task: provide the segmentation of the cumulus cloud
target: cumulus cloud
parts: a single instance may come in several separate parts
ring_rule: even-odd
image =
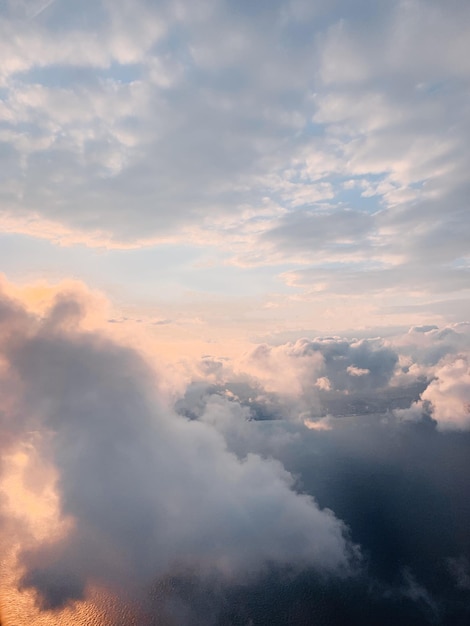
[[[339,610],[365,624],[384,623],[385,616],[421,625],[445,623],[468,615],[467,581],[468,548],[463,538],[469,522],[465,488],[468,471],[468,324],[415,327],[397,337],[360,339],[322,336],[278,345],[260,344],[238,361],[205,356],[200,364],[181,364],[180,382],[161,384],[155,370],[136,348],[112,338],[115,325],[105,334],[96,319],[86,322],[91,295],[72,286],[55,294],[53,305],[32,311],[21,298],[2,297],[0,303],[2,471],[3,500],[0,531],[13,568],[23,594],[34,592],[39,610],[80,617],[73,607],[95,602],[97,588],[121,595],[121,604],[141,621],[186,624],[266,623],[285,624],[294,614],[298,623],[315,618],[336,625]],[[14,528],[19,512],[13,508],[15,488],[36,498],[35,509],[22,505],[22,527]],[[11,466],[23,467],[13,480]]]
[[[234,363],[203,359],[200,371],[193,374],[193,380],[175,406],[183,414],[197,419],[201,415],[208,397],[221,394],[242,403],[249,410],[249,418],[260,419],[288,419],[300,422],[314,418],[321,418],[331,411],[338,413],[358,412],[389,405],[392,396],[398,394],[390,387],[399,359],[397,352],[382,339],[350,339],[338,337],[321,337],[313,339],[305,338],[279,345],[260,344]]]
[[[416,373],[403,357],[418,365],[420,358],[427,356],[419,342],[428,332],[427,343],[432,344],[462,333],[464,326],[451,329],[421,328],[395,338],[386,346],[395,364],[383,387],[336,391],[336,405],[321,393],[325,390],[310,383],[319,405],[330,401],[328,416],[304,417],[305,393],[299,384],[288,397],[283,385],[276,393],[272,367],[267,379],[250,371],[250,377],[224,364],[217,369],[217,381],[205,382],[201,376],[176,407],[183,412],[193,407],[192,419],[208,423],[222,433],[229,447],[241,459],[249,450],[274,457],[299,476],[305,489],[347,520],[353,540],[357,540],[366,556],[366,566],[353,577],[337,586],[333,580],[324,585],[311,572],[289,579],[275,572],[268,573],[258,585],[234,588],[218,623],[226,623],[236,615],[241,622],[251,619],[254,624],[273,623],[310,623],[315,619],[327,624],[356,622],[366,624],[407,622],[419,625],[465,623],[470,611],[467,585],[468,563],[467,526],[470,521],[466,493],[467,489],[469,433],[462,429],[446,429],[428,412],[415,421],[399,419],[393,409],[396,405],[407,407],[433,386],[443,365],[440,360]],[[273,349],[273,363],[280,364],[280,357],[302,360],[302,350],[287,344],[273,348],[264,345],[255,358],[269,362],[269,348]],[[320,340],[303,341],[302,345],[338,357],[353,351],[345,340],[329,337],[326,350]],[[363,376],[350,376],[351,366],[339,360],[329,362],[330,371],[339,370],[336,380],[342,383],[348,375],[358,384]],[[373,343],[376,355],[367,354],[371,372],[387,359],[383,344],[377,340]],[[447,346],[449,353],[446,359],[460,367],[459,375],[466,375],[462,364],[452,354],[452,339]],[[451,386],[449,393],[456,395],[448,404],[458,410],[459,390]],[[318,375],[318,361],[310,361],[312,382]],[[309,361],[296,371],[304,384]],[[411,342],[414,337],[418,340],[412,357]],[[285,420],[295,413],[304,419]],[[400,352],[404,345],[409,352],[406,356]]]
[[[439,328],[433,324],[409,328],[408,332],[392,335],[388,338],[372,338],[318,337],[314,339],[305,338],[277,345],[260,344],[238,360],[219,360],[205,357],[189,376],[190,383],[182,392],[176,404],[176,410],[192,419],[201,419],[208,405],[215,398],[223,398],[225,402],[241,404],[247,420],[290,420],[304,423],[310,427],[317,422],[320,426],[328,415],[395,414],[402,419],[434,419],[440,429],[468,429],[469,397],[468,361],[470,350],[470,335],[468,323],[458,323]]]
[[[404,409],[397,413],[403,418],[418,419],[427,414],[435,420],[439,429],[446,430],[470,430],[470,369],[468,361],[468,355],[451,359],[447,358],[435,368],[434,377],[421,395],[419,401],[415,402],[409,409]]]
[[[278,346],[259,345],[240,366],[257,380],[266,391],[273,392],[279,397],[283,398],[285,418],[290,416],[295,419],[308,419],[314,416],[320,417],[330,410],[338,411],[341,404],[345,412],[352,411],[356,400],[361,396],[366,396],[386,387],[393,376],[398,359],[396,352],[381,339],[348,339],[337,337],[320,338],[314,339],[302,339]]]
[[[3,414],[2,418],[2,441],[9,438],[18,442],[36,433],[33,443],[40,460],[56,468],[60,517],[69,525],[65,532],[20,549],[21,589],[34,588],[41,609],[55,609],[86,597],[88,586],[98,583],[114,589],[147,587],[159,578],[188,571],[203,579],[216,574],[228,583],[257,576],[269,566],[314,567],[323,572],[347,572],[350,549],[343,524],[328,510],[319,508],[311,496],[296,492],[293,478],[280,462],[249,452],[241,458],[230,452],[222,434],[207,419],[193,422],[174,413],[159,400],[154,371],[135,350],[119,345],[97,332],[87,332],[80,329],[82,303],[70,294],[62,294],[42,318],[27,312],[21,303],[2,297],[1,304]]]

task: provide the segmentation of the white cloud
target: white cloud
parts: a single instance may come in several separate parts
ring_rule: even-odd
[[[434,377],[421,395],[419,400],[409,408],[398,412],[399,416],[404,419],[420,419],[423,413],[428,413],[437,423],[438,430],[470,430],[470,366],[468,360],[468,355],[451,358],[446,358],[435,368]]]
[[[367,375],[371,373],[369,369],[365,368],[361,368],[354,366],[351,365],[346,368],[346,371],[352,376],[363,376]]]

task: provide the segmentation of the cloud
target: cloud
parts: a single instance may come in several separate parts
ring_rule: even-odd
[[[420,625],[444,624],[467,619],[470,609],[467,587],[468,549],[465,539],[469,516],[466,493],[466,479],[469,469],[468,449],[469,433],[462,431],[443,432],[429,417],[416,422],[398,420],[390,409],[402,393],[408,401],[417,391],[403,385],[392,395],[387,395],[387,388],[374,391],[376,406],[369,410],[344,413],[344,404],[324,418],[306,419],[304,423],[279,419],[277,411],[273,411],[271,421],[259,413],[255,402],[248,402],[241,383],[227,382],[226,387],[207,386],[204,394],[201,382],[192,418],[212,425],[223,434],[228,446],[241,458],[250,450],[274,457],[299,476],[305,489],[348,521],[352,538],[360,543],[365,559],[364,567],[338,585],[333,579],[325,583],[308,569],[294,578],[275,571],[269,572],[257,583],[231,588],[217,623],[224,624],[235,615],[242,622],[284,624],[295,617],[296,623],[310,623],[314,619],[326,624],[358,622],[366,624],[407,622]],[[265,397],[264,411],[269,412],[269,397]],[[263,403],[259,387],[257,401]],[[298,397],[298,409],[303,404]]]
[[[12,396],[13,408],[5,402],[2,417],[2,435],[20,441],[35,431],[34,445],[42,462],[56,468],[60,517],[69,524],[66,533],[22,548],[19,559],[23,572],[21,587],[36,590],[40,609],[56,609],[87,597],[88,586],[97,583],[113,588],[140,589],[167,575],[189,570],[203,579],[216,574],[229,583],[261,574],[267,566],[314,567],[325,572],[347,571],[350,549],[343,524],[328,510],[320,510],[311,496],[295,492],[294,479],[279,462],[250,452],[240,459],[227,449],[223,436],[207,421],[190,421],[172,412],[159,400],[154,371],[135,350],[117,344],[101,333],[80,330],[83,302],[66,293],[58,295],[54,306],[41,317],[28,313],[21,303],[1,298],[2,363],[2,384],[5,400]]]
[[[345,273],[361,285],[387,284],[407,293],[418,288],[428,293],[462,290],[468,277],[467,160],[468,116],[464,105],[469,67],[465,59],[466,26],[470,18],[466,2],[392,2],[379,8],[367,1],[353,11],[349,2],[317,3],[310,9],[302,2],[274,2],[256,9],[223,3],[101,1],[74,9],[67,3],[38,3],[5,6],[1,17],[4,96],[0,108],[5,163],[1,222],[8,231],[49,238],[56,242],[125,248],[161,242],[196,242],[223,247],[239,265],[293,263],[307,270],[299,283],[308,288],[325,271],[327,291],[342,293]]]
[[[260,275],[272,277],[270,301],[282,301],[286,319],[313,306],[327,332],[344,328],[344,295],[353,325],[385,315],[395,324],[424,323],[442,323],[463,318],[469,281],[467,149],[469,122],[465,105],[468,65],[460,55],[470,17],[464,0],[449,3],[394,2],[378,7],[368,0],[353,9],[348,2],[306,4],[284,0],[255,9],[223,2],[131,3],[122,0],[81,5],[80,11],[67,3],[53,3],[34,19],[26,19],[26,5],[5,7],[0,20],[4,34],[3,90],[0,105],[3,180],[0,225],[6,233],[45,239],[62,246],[80,246],[80,255],[94,255],[81,247],[120,249],[151,247],[160,254],[213,247],[218,272],[228,273],[232,264],[257,283]],[[433,43],[438,41],[452,42],[438,58]],[[210,271],[196,267],[203,283]],[[463,312],[458,316],[451,301]]]
[[[446,430],[470,430],[470,367],[468,361],[468,355],[456,357],[444,359],[434,371],[434,377],[421,395],[419,400],[408,409],[402,410],[398,413],[402,418],[420,418],[423,414],[427,414],[435,420],[439,429]]]
[[[239,360],[204,359],[189,375],[191,381],[176,404],[177,411],[193,419],[203,419],[208,402],[215,398],[242,405],[246,420],[290,420],[311,425],[318,422],[320,426],[328,415],[342,416],[353,415],[390,414],[391,410],[402,419],[434,419],[441,430],[468,428],[469,398],[468,360],[470,348],[468,323],[458,323],[441,328],[431,325],[410,328],[408,332],[393,335],[386,339],[380,337],[365,339],[334,337],[305,338],[277,345],[259,344]]]
[[[331,263],[336,258],[343,261],[349,257],[353,260],[360,256],[366,258],[369,253],[369,239],[372,234],[373,220],[367,213],[345,209],[329,210],[310,210],[304,209],[287,214],[279,219],[273,228],[264,233],[264,239],[273,243],[294,258],[297,254],[301,257],[307,253],[307,258],[312,259],[316,257],[320,259],[326,252]]]
[[[284,408],[283,418],[306,419],[323,415],[330,406],[338,402],[343,405],[345,411],[350,410],[356,396],[369,395],[373,391],[387,387],[394,373],[398,358],[396,352],[379,339],[360,340],[335,337],[319,338],[310,340],[306,338],[278,346],[259,345],[240,366],[245,371],[267,392],[281,398]],[[259,398],[264,395],[258,391]]]
[[[51,306],[26,304],[28,290],[8,289],[17,299],[3,295],[0,301],[2,477],[2,540],[19,554],[15,569],[24,598],[34,590],[39,611],[51,610],[80,618],[73,606],[100,605],[97,588],[122,597],[115,603],[144,622],[157,614],[181,624],[223,624],[232,619],[284,625],[292,614],[297,621],[317,619],[335,625],[342,613],[365,624],[385,623],[385,617],[417,624],[448,623],[456,616],[466,618],[469,610],[466,581],[468,550],[463,538],[469,522],[465,489],[468,470],[468,423],[461,407],[468,402],[468,323],[439,328],[429,324],[386,339],[306,338],[276,346],[261,344],[239,360],[205,357],[200,364],[180,364],[178,384],[161,381],[141,353],[112,337],[116,324],[105,333],[108,311],[102,307],[102,330],[95,315],[84,317],[94,299],[85,289],[71,284],[65,289],[48,290]],[[22,505],[23,525],[15,530],[18,513],[14,508],[15,490],[42,506],[41,533],[36,526],[40,516]],[[22,459],[14,482],[10,467],[20,450]],[[402,419],[417,406],[416,419]]]

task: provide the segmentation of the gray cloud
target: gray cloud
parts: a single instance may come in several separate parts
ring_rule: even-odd
[[[337,256],[342,260],[350,254],[354,258],[360,249],[362,254],[367,254],[371,245],[369,239],[373,225],[373,219],[368,213],[349,210],[333,210],[329,211],[313,210],[299,210],[294,213],[290,213],[282,217],[278,222],[275,227],[263,235],[265,240],[275,242],[278,246],[286,251],[290,249],[294,255],[298,252],[321,258],[326,252],[332,262]]]
[[[331,580],[324,584],[315,574],[308,571],[293,578],[272,571],[257,585],[242,586],[231,590],[217,623],[223,624],[237,616],[241,623],[250,619],[255,624],[272,623],[282,625],[291,620],[302,625],[316,620],[329,625],[355,622],[365,624],[408,622],[421,625],[463,623],[469,616],[467,527],[469,520],[466,491],[469,462],[468,454],[469,432],[444,432],[428,417],[416,422],[398,420],[390,410],[396,397],[376,390],[376,411],[330,416],[326,429],[306,429],[298,422],[282,420],[273,412],[273,421],[259,418],[242,393],[238,396],[211,388],[199,404],[198,419],[211,424],[223,433],[230,448],[242,457],[249,451],[272,455],[297,474],[308,492],[317,494],[319,501],[337,511],[348,521],[353,540],[357,540],[366,556],[364,568],[338,586]],[[402,385],[401,393],[411,394],[411,390]],[[432,333],[421,328],[416,334]],[[238,388],[233,384],[226,387],[234,391]]]
[[[154,373],[135,351],[118,345],[98,334],[79,331],[81,303],[65,293],[42,320],[27,314],[24,309],[2,298],[2,355],[8,367],[9,380],[21,420],[18,439],[30,430],[39,433],[35,446],[44,462],[52,462],[58,473],[57,487],[61,516],[72,521],[70,530],[63,536],[23,550],[19,559],[25,571],[21,585],[36,589],[40,608],[53,609],[86,596],[87,585],[95,580],[111,587],[139,588],[179,570],[197,571],[202,578],[217,574],[226,582],[256,576],[270,564],[297,567],[315,566],[321,571],[347,571],[350,550],[342,523],[328,510],[320,510],[310,496],[295,493],[293,477],[278,462],[251,453],[240,459],[227,450],[223,436],[208,422],[189,421],[164,408],[158,398]],[[3,415],[2,429],[9,434],[19,427],[8,423],[15,415]]]
[[[408,332],[396,334],[384,339],[379,337],[366,339],[332,337],[304,338],[278,345],[260,344],[238,362],[203,359],[199,371],[176,404],[177,411],[191,419],[214,419],[221,428],[229,427],[219,406],[230,407],[239,406],[239,423],[243,421],[289,420],[306,424],[312,428],[331,429],[330,416],[386,414],[391,417],[393,410],[400,419],[422,420],[433,419],[441,430],[465,430],[469,428],[470,403],[469,368],[470,332],[468,323],[458,323],[441,328],[431,324],[410,328]]]
[[[27,5],[2,10],[4,93],[1,110],[3,140],[9,163],[3,188],[3,218],[7,228],[58,239],[131,245],[142,239],[202,237],[225,246],[238,241],[238,261],[269,263],[290,260],[308,264],[321,249],[329,254],[321,263],[351,261],[354,256],[374,262],[386,280],[390,262],[398,263],[405,287],[423,278],[426,290],[443,290],[453,262],[467,256],[467,125],[465,80],[469,71],[465,50],[468,7],[464,1],[391,3],[379,8],[369,1],[352,10],[349,2],[326,3],[274,2],[256,8],[224,2],[134,3],[122,1],[81,4],[79,10],[64,2],[54,2],[30,21],[21,16]],[[337,275],[331,275],[331,290],[335,291]]]

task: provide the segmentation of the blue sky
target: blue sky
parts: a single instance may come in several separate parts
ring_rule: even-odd
[[[274,1],[261,3],[220,1],[102,2],[30,1],[1,4],[0,132],[2,169],[0,215],[2,268],[11,280],[59,279],[73,277],[105,292],[119,307],[140,306],[163,312],[183,298],[201,307],[207,298],[249,298],[261,317],[267,305],[272,310],[263,323],[271,328],[275,306],[279,310],[278,323],[291,329],[316,328],[331,331],[351,327],[343,312],[345,295],[353,320],[363,326],[443,321],[445,302],[468,298],[469,226],[468,208],[469,60],[467,38],[470,9],[465,1],[341,2]],[[390,312],[393,304],[410,307],[404,314]]]

